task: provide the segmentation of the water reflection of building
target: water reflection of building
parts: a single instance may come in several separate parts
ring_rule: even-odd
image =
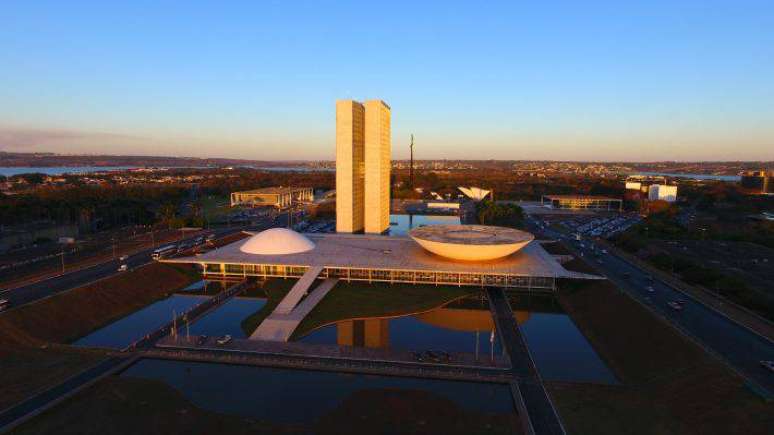
[[[336,323],[337,331],[337,344],[347,346],[378,348],[389,347],[389,319],[381,318],[375,318],[371,319],[349,320]]]

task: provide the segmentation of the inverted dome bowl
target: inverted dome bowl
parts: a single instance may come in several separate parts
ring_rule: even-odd
[[[485,261],[497,259],[513,254],[528,244],[535,237],[530,233],[510,228],[503,227],[476,225],[428,225],[411,230],[408,235],[425,249],[437,255],[451,259],[467,261]]]

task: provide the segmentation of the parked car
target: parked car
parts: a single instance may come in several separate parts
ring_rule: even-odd
[[[774,361],[768,360],[764,360],[760,361],[760,363],[764,368],[771,372],[774,372]]]
[[[202,345],[207,341],[208,337],[209,336],[204,335],[200,335],[197,339],[196,344],[198,345]]]
[[[679,303],[674,301],[670,301],[667,305],[673,309],[677,311],[681,311],[683,308],[683,306]]]
[[[229,335],[225,335],[217,340],[217,344],[219,345],[223,345],[227,344],[232,341],[232,337]]]
[[[124,272],[128,270],[128,266],[127,264],[123,264],[119,266],[118,271],[119,272]]]
[[[127,255],[123,255],[119,257],[119,261],[123,261],[122,262],[127,260],[129,256]]]
[[[648,292],[653,293],[655,291],[653,287],[651,286],[649,286],[646,288]]]

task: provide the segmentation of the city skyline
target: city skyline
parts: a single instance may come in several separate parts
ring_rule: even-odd
[[[0,32],[0,51],[5,54],[0,101],[0,150],[238,158],[266,160],[334,160],[330,101],[379,95],[401,114],[393,120],[393,159],[408,159],[410,134],[416,134],[416,159],[460,159],[622,161],[773,160],[774,68],[773,6],[768,2],[687,2],[621,6],[613,3],[554,6],[496,4],[481,9],[464,3],[448,9],[397,2],[374,17],[356,8],[334,8],[310,2],[286,12],[280,4],[233,4],[223,8],[128,5],[50,5],[42,10],[19,1],[4,4],[4,25]]]

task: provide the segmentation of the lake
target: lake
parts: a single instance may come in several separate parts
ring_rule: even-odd
[[[84,166],[82,167],[0,167],[0,175],[8,177],[21,174],[34,173],[39,173],[54,176],[65,174],[84,174],[97,172],[116,171],[135,169],[138,167],[126,166]]]

